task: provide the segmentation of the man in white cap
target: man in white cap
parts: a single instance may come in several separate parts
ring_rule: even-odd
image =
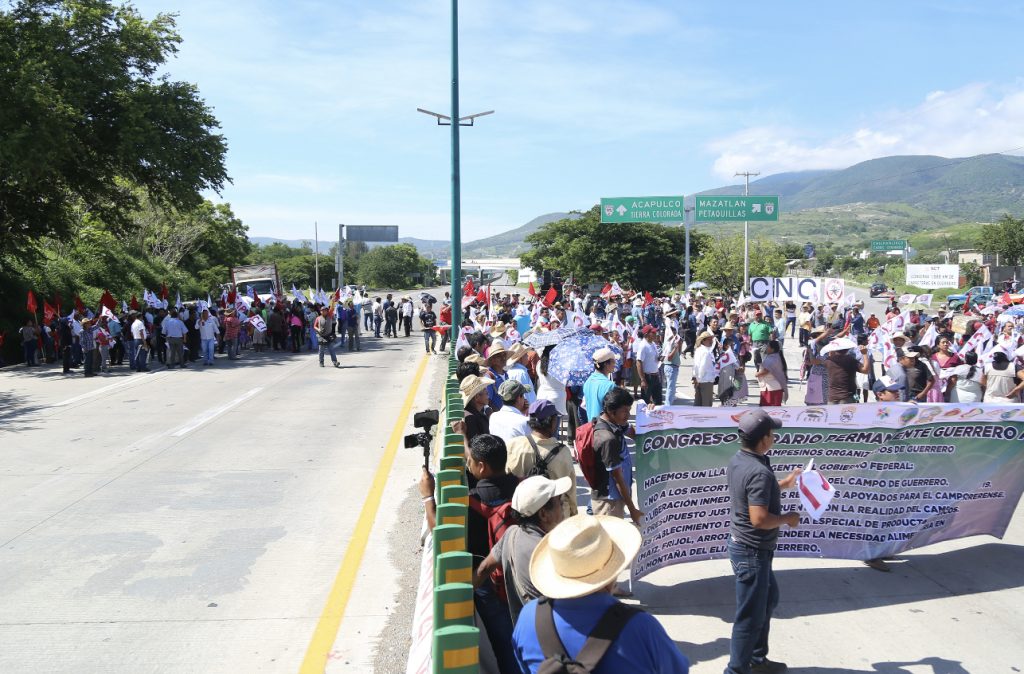
[[[524,480],[516,486],[511,505],[518,523],[507,529],[478,568],[475,577],[477,585],[485,581],[500,564],[502,569],[509,611],[514,624],[517,620],[524,603],[542,596],[530,580],[530,560],[534,550],[543,537],[564,519],[564,515],[560,497],[574,488],[574,479],[565,476],[552,480],[538,474]]]
[[[615,385],[611,378],[617,367],[617,362],[615,352],[606,346],[594,352],[592,359],[594,366],[594,370],[583,384],[583,391],[584,407],[587,413],[587,419],[595,421],[601,413],[603,398]]]
[[[537,544],[530,561],[530,580],[543,598],[530,601],[521,611],[513,635],[513,648],[522,672],[535,674],[543,664],[550,666],[559,658],[576,661],[595,674],[618,674],[626,672],[657,672],[663,674],[687,674],[689,662],[655,618],[639,609],[620,603],[611,594],[620,573],[629,567],[641,544],[641,534],[637,528],[619,517],[581,515],[561,522]]]
[[[797,468],[782,480],[778,480],[766,455],[774,443],[774,430],[781,428],[782,422],[771,417],[762,409],[754,409],[739,416],[738,428],[741,448],[730,461],[727,474],[732,514],[728,550],[736,581],[737,606],[730,646],[730,660],[724,674],[778,673],[787,670],[786,664],[767,660],[770,620],[779,600],[779,592],[772,566],[779,530],[784,524],[795,528],[800,523],[797,511],[782,512],[781,490],[792,488],[801,469]]]

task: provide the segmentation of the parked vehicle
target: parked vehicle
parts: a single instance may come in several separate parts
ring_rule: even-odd
[[[881,295],[890,292],[888,287],[885,283],[878,282],[871,284],[869,291],[869,297],[877,297]]]
[[[266,302],[281,291],[281,286],[276,263],[240,266],[230,268],[229,272],[231,282],[238,293],[247,294],[249,285],[262,302]]]

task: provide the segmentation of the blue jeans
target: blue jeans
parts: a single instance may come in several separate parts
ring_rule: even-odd
[[[730,540],[728,547],[730,560],[736,580],[736,593],[737,607],[730,645],[730,660],[724,674],[749,674],[751,663],[763,661],[767,657],[770,623],[773,612],[779,601],[779,590],[772,568],[774,550],[760,550]]]
[[[149,353],[148,348],[142,348],[143,340],[136,340],[139,345],[135,357],[132,362],[134,369],[138,371],[143,371],[147,369]]]
[[[488,637],[497,661],[499,671],[503,673],[509,672],[514,673],[520,671],[512,646],[513,624],[508,605],[499,598],[493,587],[492,581],[488,578],[481,586],[474,591],[474,601],[477,612],[486,629]]]
[[[201,343],[203,359],[204,363],[212,365],[214,361],[214,356],[216,343],[216,339],[203,339]]]
[[[664,397],[664,404],[669,405],[673,404],[675,397],[679,370],[679,366],[671,365],[666,363],[663,367],[666,381]]]
[[[128,355],[129,367],[134,370],[137,354],[139,347],[139,340],[131,339],[124,340],[128,350]]]
[[[319,361],[320,365],[324,365],[325,357],[325,352],[329,352],[330,357],[333,363],[337,364],[338,361],[334,346],[332,341],[329,342],[325,340],[319,342],[318,346],[319,354]]]
[[[373,325],[374,335],[377,339],[381,337],[381,328],[382,320],[379,316],[374,316],[373,321]]]

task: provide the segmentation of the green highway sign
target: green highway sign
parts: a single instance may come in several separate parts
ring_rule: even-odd
[[[908,246],[907,240],[871,240],[871,251],[876,252],[897,251],[906,250]]]
[[[709,222],[778,221],[779,207],[779,196],[738,196],[712,195],[695,197],[695,222]]]
[[[646,197],[601,198],[601,223],[666,222],[683,222],[685,217],[683,196],[656,196]]]

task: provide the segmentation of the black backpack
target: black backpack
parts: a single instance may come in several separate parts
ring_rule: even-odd
[[[593,671],[629,621],[636,613],[642,613],[641,609],[617,602],[604,613],[574,659],[569,657],[557,632],[553,617],[553,600],[546,598],[539,598],[536,610],[536,633],[545,659],[538,667],[537,674],[587,674]]]
[[[538,446],[531,436],[527,436],[533,449],[535,461],[533,466],[526,476],[526,478],[539,475],[549,479],[552,479],[548,472],[548,465],[555,456],[565,445],[560,443],[551,450],[546,457],[541,458]]]

